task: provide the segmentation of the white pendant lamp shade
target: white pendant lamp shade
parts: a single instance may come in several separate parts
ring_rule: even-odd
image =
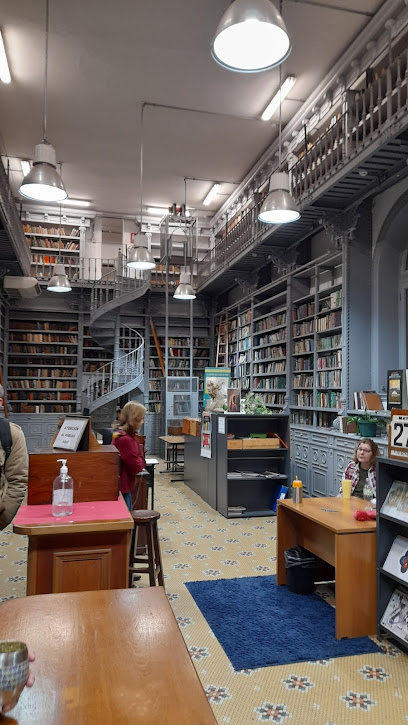
[[[300,218],[300,214],[295,200],[290,192],[289,175],[285,172],[278,172],[271,175],[269,193],[262,205],[258,218],[260,221],[271,224],[281,224],[293,222]]]
[[[147,237],[143,234],[139,234],[138,237],[138,245],[130,245],[128,252],[127,267],[142,270],[151,270],[156,268],[156,263],[148,247]]]
[[[48,281],[47,290],[51,292],[68,292],[72,289],[66,274],[65,268],[63,264],[58,264],[58,263],[54,265],[53,274],[52,278]]]
[[[243,72],[257,72],[266,70],[279,64],[289,55],[291,48],[290,39],[284,21],[274,4],[269,0],[234,0],[224,14],[218,26],[212,45],[212,55],[217,62],[228,69]]]
[[[173,297],[178,300],[186,300],[195,299],[196,297],[195,293],[190,281],[190,275],[184,272],[180,272],[180,280],[179,284],[176,289]]]
[[[19,190],[22,195],[27,198],[38,201],[51,202],[56,202],[61,201],[67,198],[67,193],[60,175],[56,169],[56,154],[52,145],[46,142],[43,142],[35,146],[33,165],[30,171],[24,178]]]

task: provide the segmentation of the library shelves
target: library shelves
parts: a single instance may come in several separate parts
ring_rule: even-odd
[[[404,496],[408,498],[408,462],[390,458],[377,458],[377,484],[376,488],[377,524],[376,532],[377,540],[377,633],[380,638],[387,637],[408,654],[408,583],[406,573],[397,576],[384,569],[384,565],[393,543],[397,535],[408,539],[408,522],[395,516],[380,512],[394,481],[401,482],[401,486],[406,488]],[[405,611],[400,613],[399,618],[396,610],[394,614],[397,627],[391,623],[381,623],[391,598],[397,588],[405,598]],[[405,568],[400,560],[399,572]],[[392,630],[393,625],[397,631]]]
[[[275,414],[270,416],[260,415],[225,414],[225,426],[219,427],[216,414],[212,426],[216,433],[217,465],[217,510],[227,518],[267,516],[274,516],[273,506],[282,485],[287,486],[290,471],[289,430],[289,415]],[[279,448],[261,448],[253,447],[232,449],[228,446],[242,438],[247,439],[254,433],[260,434],[276,433],[288,447],[281,444]],[[234,439],[230,442],[227,435],[233,435]],[[248,445],[257,441],[250,439]]]
[[[23,225],[23,230],[32,255],[31,276],[48,279],[52,276],[54,264],[60,262],[66,267],[68,276],[71,280],[75,275],[79,277],[80,249],[80,226],[68,225],[55,225],[49,221],[38,224],[27,222]]]
[[[253,361],[251,391],[257,393],[260,399],[267,407],[276,412],[284,408],[287,394],[287,294],[286,284],[275,286],[272,296],[268,291],[266,298],[261,292],[253,297]]]
[[[104,348],[98,345],[94,339],[89,334],[89,329],[88,325],[84,325],[83,330],[83,347],[82,356],[83,373],[88,374],[95,372],[101,367],[107,363],[113,361],[113,354],[109,352]]]
[[[8,366],[7,377],[9,409],[11,413],[71,413],[76,411],[78,395],[78,317],[58,313],[52,321],[38,320],[39,313],[24,313],[24,319],[19,318],[17,314],[10,313],[8,336]]]

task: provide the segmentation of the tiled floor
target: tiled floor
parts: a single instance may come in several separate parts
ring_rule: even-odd
[[[300,725],[402,725],[408,722],[408,657],[391,646],[385,646],[382,653],[235,672],[183,583],[190,580],[275,574],[276,522],[274,518],[239,519],[227,520],[209,507],[197,496],[181,483],[169,483],[170,475],[157,475],[155,508],[161,512],[160,531],[167,594],[185,640],[219,724],[246,725],[259,722],[288,723]],[[26,540],[7,531],[0,535],[0,597],[25,596],[25,578]],[[282,627],[290,625],[282,611]]]

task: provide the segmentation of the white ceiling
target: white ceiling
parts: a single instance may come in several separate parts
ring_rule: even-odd
[[[191,177],[205,181],[187,181],[187,207],[204,210],[202,201],[211,186],[211,180],[227,182],[205,213],[211,218],[235,188],[232,182],[240,182],[277,135],[276,116],[269,122],[261,122],[260,115],[279,85],[279,69],[247,75],[224,70],[211,58],[210,43],[219,20],[230,2],[225,0],[50,0],[49,80],[48,85],[48,140],[55,146],[69,196],[90,200],[97,211],[140,215],[140,117],[142,102],[179,107],[175,109],[146,106],[144,112],[144,206],[184,202],[184,177]],[[5,41],[12,77],[11,85],[0,84],[0,131],[1,153],[10,157],[32,158],[34,144],[41,142],[44,71],[45,0],[0,0],[0,25]],[[283,0],[283,13],[292,41],[292,52],[283,67],[282,77],[292,74],[298,78],[289,98],[283,103],[282,122],[286,124],[371,17],[383,3],[379,0],[315,0],[315,4],[306,4],[304,0]],[[22,177],[18,163],[12,162],[12,182],[18,185]],[[349,13],[332,7],[353,8]]]

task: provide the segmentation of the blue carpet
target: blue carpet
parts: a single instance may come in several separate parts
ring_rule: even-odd
[[[380,648],[368,637],[339,640],[335,639],[335,609],[317,595],[299,595],[291,593],[286,586],[276,587],[276,576],[260,576],[206,581],[185,582],[186,586],[231,662],[235,670],[248,669],[306,661],[312,661],[337,657],[380,652]]]

